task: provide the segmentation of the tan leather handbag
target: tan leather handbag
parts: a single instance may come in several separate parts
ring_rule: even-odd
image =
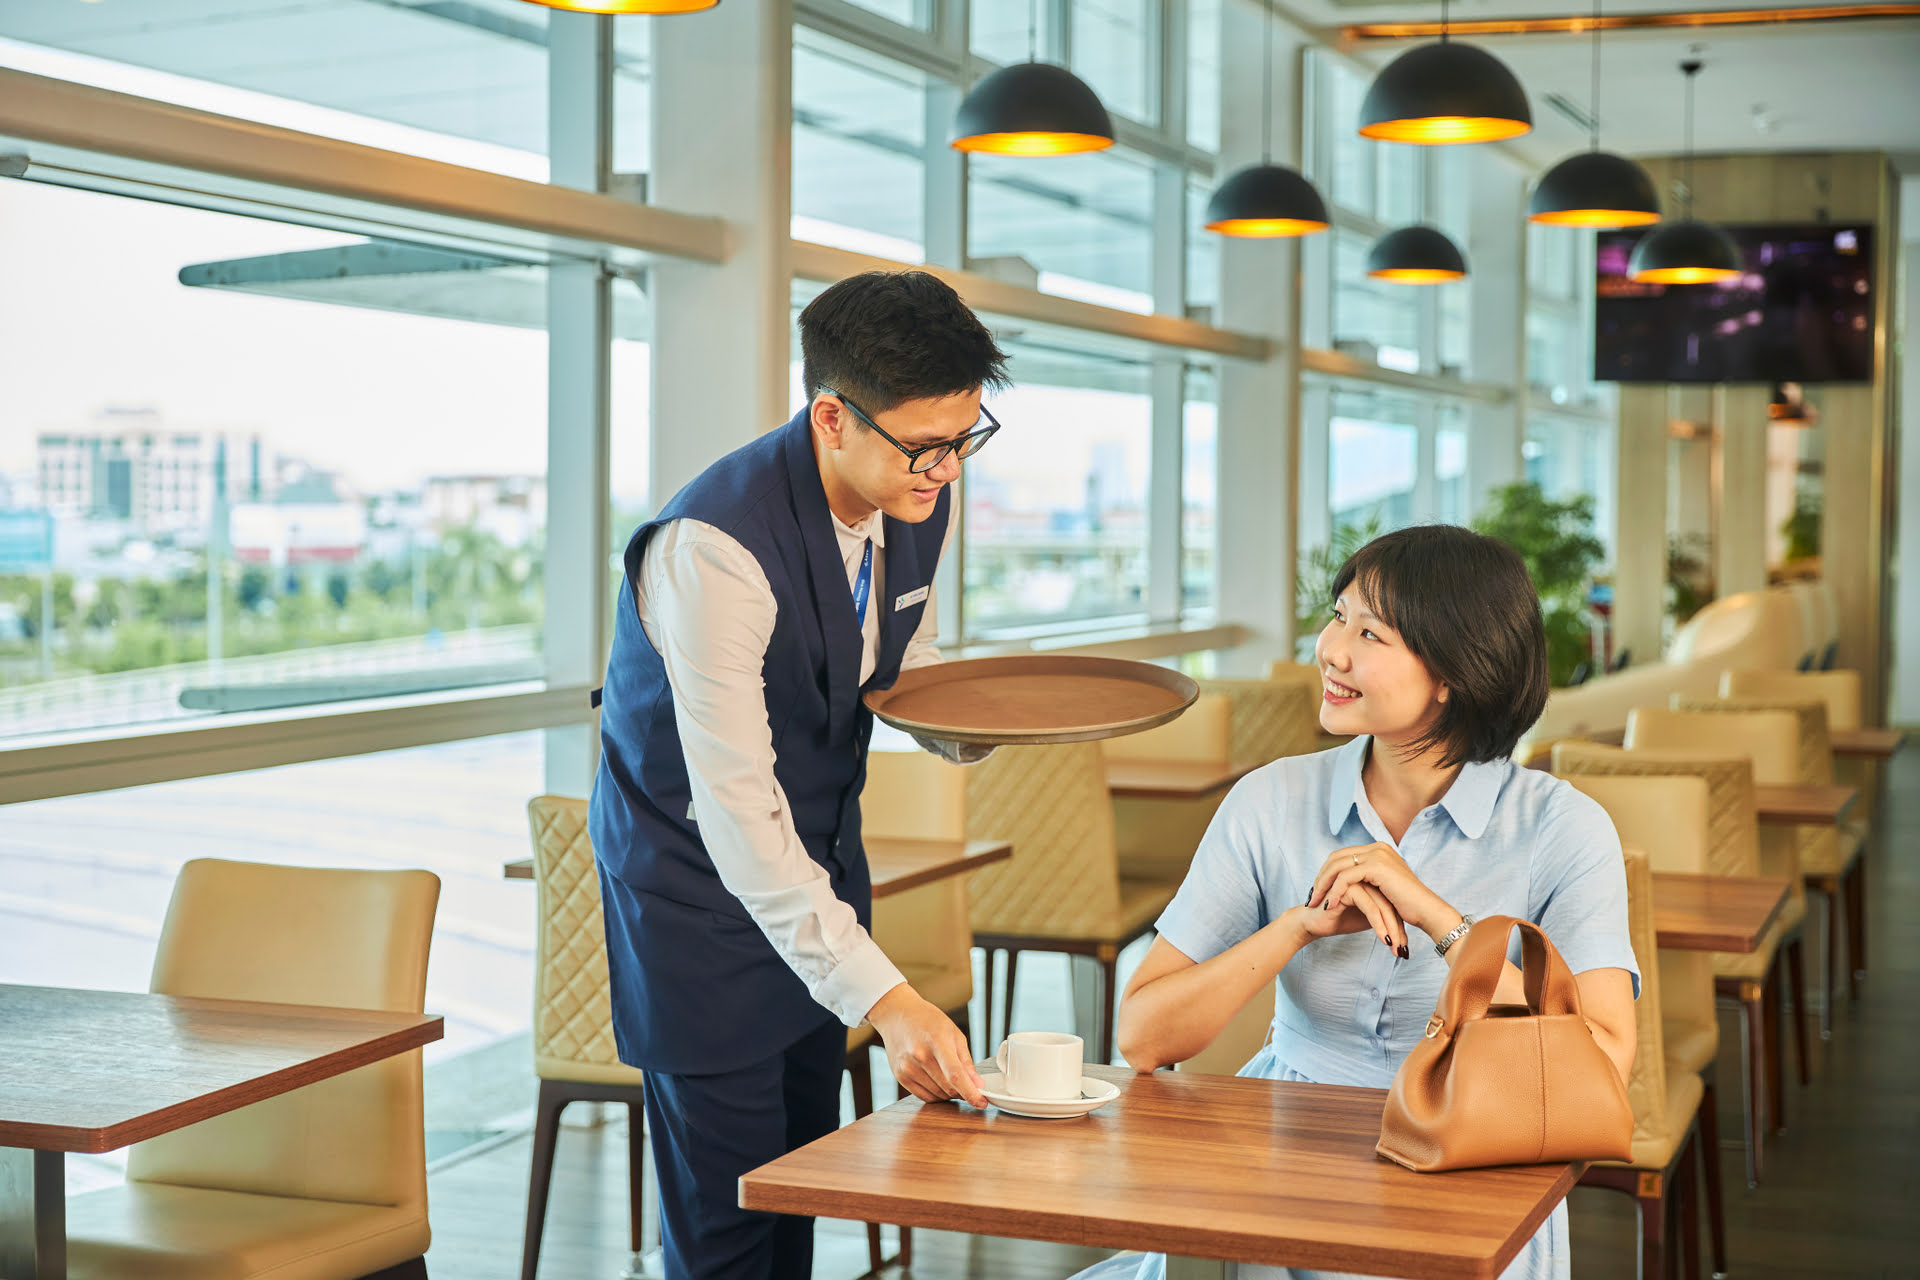
[[[1581,1014],[1577,984],[1563,959],[1537,925],[1505,916],[1491,916],[1476,922],[1462,940],[1423,1038],[1398,1070],[1388,1095],[1376,1152],[1413,1170],[1424,1172],[1546,1162],[1630,1159],[1634,1118],[1625,1084]],[[1527,1006],[1492,1006],[1513,928],[1520,929]]]

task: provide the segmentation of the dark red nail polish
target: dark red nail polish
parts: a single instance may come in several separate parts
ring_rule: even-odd
[[[1409,951],[1407,946],[1403,944],[1397,950],[1397,954],[1400,959],[1404,960],[1409,958]]]

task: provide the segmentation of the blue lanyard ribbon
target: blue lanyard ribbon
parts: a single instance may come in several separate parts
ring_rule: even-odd
[[[857,614],[858,624],[863,628],[872,585],[873,543],[869,538],[866,542],[859,572],[853,587],[853,598]]]

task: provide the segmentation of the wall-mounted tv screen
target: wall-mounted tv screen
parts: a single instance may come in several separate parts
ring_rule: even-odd
[[[1653,228],[1598,232],[1595,379],[1603,382],[1855,382],[1872,380],[1874,338],[1872,226],[1811,224],[1807,225],[1732,225],[1723,227],[1741,249],[1746,274],[1728,285],[1662,285],[1631,282],[1626,273],[1633,247]]]

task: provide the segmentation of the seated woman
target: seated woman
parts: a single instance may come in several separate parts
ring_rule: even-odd
[[[1118,1046],[1133,1068],[1148,1073],[1204,1050],[1241,1007],[1279,982],[1269,1041],[1241,1071],[1242,1076],[1384,1089],[1424,1031],[1458,940],[1479,916],[1508,915],[1539,923],[1577,976],[1584,1015],[1624,1080],[1633,1064],[1638,975],[1629,939],[1623,855],[1615,831],[1602,807],[1558,778],[1514,766],[1509,753],[1543,708],[1549,685],[1540,605],[1520,556],[1502,543],[1456,526],[1422,526],[1389,533],[1356,552],[1336,578],[1330,618],[1315,647],[1324,682],[1321,725],[1354,740],[1334,751],[1277,760],[1242,779],[1217,812],[1179,893],[1158,922],[1158,937],[1128,985],[1118,1019]],[[1569,1276],[1567,1221],[1563,1203],[1505,1272],[1508,1280]],[[1123,1255],[1082,1274],[1082,1280],[1161,1280],[1164,1259]],[[1525,1003],[1519,969],[1509,961],[1495,1001]],[[1241,1280],[1313,1274],[1241,1265]]]

